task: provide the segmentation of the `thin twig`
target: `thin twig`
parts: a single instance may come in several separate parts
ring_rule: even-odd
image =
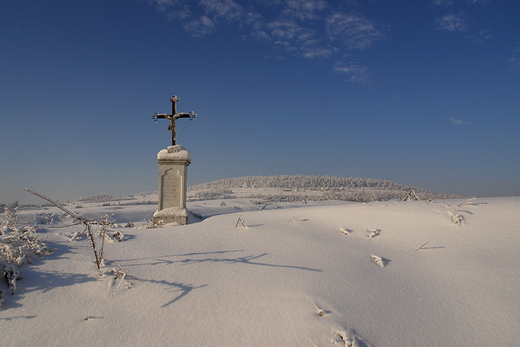
[[[461,207],[462,205],[467,204],[476,199],[476,197],[472,197],[467,200],[457,205],[457,207]]]
[[[63,211],[75,218],[79,220],[83,219],[82,218],[69,210],[63,207],[56,202],[49,198],[30,189],[29,188],[25,188],[24,191],[26,191],[43,199],[49,202]]]
[[[147,280],[143,279],[142,279],[132,275],[129,275],[126,271],[125,272],[122,268],[117,262],[115,262],[118,267],[119,267],[121,271],[125,273],[126,277],[127,277],[140,281],[144,282],[145,281]]]
[[[147,280],[131,275],[130,275],[121,267],[119,263],[115,262],[119,269],[119,271],[113,269],[112,272],[116,274],[116,276],[121,275],[122,275],[123,279],[124,277],[128,277],[143,282]]]
[[[422,244],[422,245],[415,249],[418,251],[419,250],[429,242],[427,240],[426,242]]]
[[[235,228],[239,228],[238,227],[240,223],[243,228],[247,228],[246,224],[244,222],[241,218],[238,218],[238,220],[235,226]]]
[[[88,220],[74,213],[58,204],[57,202],[47,197],[28,188],[25,188],[24,190],[45,200],[49,202],[61,210],[73,217],[78,221],[85,226],[83,233],[88,232],[88,236],[89,236],[94,253],[98,270],[101,270],[102,260],[98,251],[94,235],[91,228],[91,224],[96,224],[92,221]]]
[[[121,277],[121,279],[119,284],[116,289],[117,292],[119,290],[120,286],[124,280],[125,276],[126,278],[126,273],[118,263],[116,261],[116,265],[119,267],[120,271],[119,272],[116,270],[112,270],[112,272],[116,274],[116,280],[120,275]]]
[[[70,227],[82,224],[81,222],[77,222],[73,224],[63,225],[56,225],[58,226],[50,225],[45,225],[45,228],[61,228]]]

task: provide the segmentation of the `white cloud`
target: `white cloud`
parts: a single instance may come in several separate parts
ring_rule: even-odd
[[[324,57],[328,56],[332,53],[332,49],[325,46],[324,45],[321,39],[317,38],[316,32],[315,30],[304,27],[293,20],[278,20],[267,24],[266,27],[270,37],[278,43],[281,41],[290,43],[291,48],[288,52],[309,58]]]
[[[433,0],[432,3],[433,4],[438,6],[442,6],[446,7],[450,6],[455,5],[456,1],[452,0]],[[464,2],[468,4],[472,4],[487,5],[487,4],[491,3],[491,0],[464,0]]]
[[[270,32],[271,36],[276,39],[296,40],[300,37],[303,36],[307,37],[311,34],[309,30],[304,28],[299,25],[294,21],[290,20],[278,20],[267,24],[267,27]]]
[[[515,56],[511,58],[506,62],[508,62],[511,68],[511,69],[515,70],[520,69],[520,58]]]
[[[320,15],[318,14],[327,7],[326,1],[320,0],[286,0],[286,8],[282,11],[282,15],[297,18],[301,20],[314,20],[319,19]]]
[[[324,58],[328,58],[338,51],[337,48],[327,43],[323,37],[319,37],[314,29],[308,28],[300,25],[296,20],[276,20],[266,25],[266,32],[255,32],[260,38],[264,38],[268,37],[273,40],[275,40],[274,44],[275,48],[282,49],[288,53],[310,59]]]
[[[232,0],[199,0],[203,8],[206,15],[211,16],[214,21],[218,18],[221,18],[227,21],[243,21],[246,17],[246,12],[242,6]]]
[[[273,48],[279,51],[283,51],[285,54],[294,55],[298,55],[299,51],[297,47],[292,44],[291,42],[285,41],[275,41],[273,44]]]
[[[512,69],[515,70],[520,70],[520,45],[511,51],[511,58],[507,61]]]
[[[309,59],[328,59],[347,50],[360,50],[367,49],[383,36],[374,23],[362,15],[338,12],[339,6],[327,0],[258,0],[252,1],[228,0],[147,0],[171,18],[181,23],[184,29],[193,36],[203,36],[212,34],[218,30],[219,25],[235,25],[240,31],[236,35],[243,39],[252,39],[270,44],[285,55],[291,55]],[[365,83],[368,79],[368,68],[360,64],[348,63],[335,64],[334,70],[350,76],[350,81]],[[330,4],[334,4],[337,9],[332,9]]]
[[[335,13],[326,17],[326,10],[330,13],[329,6],[325,0],[259,0],[255,3],[248,6],[247,10],[236,1],[232,0],[200,0],[196,3],[185,0],[150,0],[159,10],[167,12],[171,18],[184,19],[183,25],[186,30],[193,35],[198,36],[214,33],[219,23],[223,22],[227,24],[236,23],[239,27],[249,31],[249,36],[257,40],[288,41],[301,50],[303,56],[310,57],[329,56],[335,49],[325,40],[341,42],[349,49],[366,49],[382,36],[381,32],[377,29],[373,23],[363,16],[341,13]],[[273,13],[273,18],[266,19],[259,11],[261,5],[267,5],[270,11],[264,12],[269,16]],[[326,29],[327,36],[317,34],[317,29]]]
[[[271,38],[267,32],[263,30],[253,30],[249,36],[254,39],[258,41],[269,41]]]
[[[347,48],[352,49],[364,49],[368,48],[377,40],[383,36],[381,32],[366,18],[362,16],[340,13],[335,13],[327,18],[326,23],[326,29],[330,39],[343,41]]]
[[[464,1],[468,3],[469,4],[474,4],[485,5],[491,3],[491,0],[466,0]]]
[[[216,25],[211,19],[206,16],[201,16],[198,20],[194,20],[184,23],[183,28],[188,32],[195,36],[203,36],[212,33],[216,30]]]
[[[461,125],[463,124],[462,120],[454,118],[455,117],[450,117],[449,120],[455,125]]]
[[[483,30],[476,34],[471,36],[473,42],[481,44],[486,42],[492,39],[493,38],[493,34],[492,36],[491,31],[486,29],[487,30]]]
[[[170,7],[174,7],[182,3],[180,0],[150,0],[150,2],[156,5],[159,9],[163,10]]]
[[[465,14],[461,12],[457,14],[449,14],[435,20],[438,29],[447,31],[452,32],[460,32],[466,30],[469,26],[467,22]]]
[[[334,66],[334,70],[339,73],[348,74],[346,75],[350,76],[349,82],[359,82],[364,84],[369,82],[369,77],[370,73],[368,67],[363,65],[352,62],[345,63],[341,61],[337,61]]]
[[[454,5],[454,1],[452,0],[434,0],[432,3],[435,5],[440,6],[444,6],[446,7]]]
[[[470,122],[463,121],[454,117],[450,117],[449,119],[452,123],[453,124],[458,126],[461,125],[471,125],[474,123]]]
[[[191,17],[192,15],[188,5],[184,4],[184,0],[149,0],[149,2],[155,5],[158,11],[162,11],[167,13],[170,18],[175,19],[185,19]]]
[[[302,57],[311,59],[318,58],[326,58],[331,56],[338,50],[333,47],[329,46],[330,47],[324,46],[325,47],[315,46],[311,46],[307,47],[302,47],[301,50],[301,55]]]

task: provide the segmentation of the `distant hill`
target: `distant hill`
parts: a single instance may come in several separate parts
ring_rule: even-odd
[[[188,187],[190,200],[199,200],[220,199],[242,197],[259,198],[266,202],[309,200],[337,200],[365,202],[370,201],[380,201],[394,199],[403,199],[412,189],[420,199],[438,199],[461,198],[457,195],[441,194],[423,189],[399,184],[385,180],[323,176],[297,175],[275,175],[273,176],[252,176],[222,179]]]
[[[275,175],[271,176],[252,176],[222,179],[210,182],[194,185],[188,187],[188,201],[193,201],[238,198],[250,198],[252,203],[259,204],[271,202],[280,202],[336,200],[362,202],[394,200],[402,200],[412,189],[421,200],[434,199],[443,199],[462,198],[458,195],[442,194],[423,189],[399,184],[385,180],[338,177],[328,176],[291,175]],[[82,198],[64,203],[80,207],[84,204],[99,203],[105,203],[109,205],[138,205],[157,204],[157,192],[114,197],[108,194],[102,194]],[[28,204],[20,205],[20,208],[40,207],[52,206],[48,202],[40,205],[34,204]],[[0,213],[4,213],[2,208],[8,205],[0,205]]]

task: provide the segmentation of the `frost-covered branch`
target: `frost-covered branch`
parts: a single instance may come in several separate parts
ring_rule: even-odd
[[[24,190],[45,200],[46,200],[61,210],[73,217],[78,224],[82,224],[84,228],[83,232],[79,235],[75,234],[72,235],[70,241],[79,238],[82,234],[87,234],[91,244],[95,257],[97,268],[99,271],[103,264],[104,243],[107,238],[111,241],[117,240],[121,240],[124,236],[119,232],[114,233],[111,235],[108,234],[110,227],[113,223],[108,221],[108,216],[104,216],[103,218],[96,220],[89,220],[63,207],[53,200],[45,196],[30,189],[26,188]],[[100,235],[101,241],[101,248],[98,247],[95,234],[95,225],[100,225],[101,227]],[[113,240],[110,236],[114,238]]]

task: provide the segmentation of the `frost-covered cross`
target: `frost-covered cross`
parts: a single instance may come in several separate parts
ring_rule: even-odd
[[[160,119],[169,119],[170,123],[168,129],[172,134],[172,145],[176,145],[176,132],[175,123],[176,119],[183,118],[188,118],[191,120],[197,116],[193,111],[186,113],[177,113],[176,106],[176,102],[181,99],[174,95],[170,100],[172,103],[172,114],[161,114],[155,113],[152,117],[156,122]]]

